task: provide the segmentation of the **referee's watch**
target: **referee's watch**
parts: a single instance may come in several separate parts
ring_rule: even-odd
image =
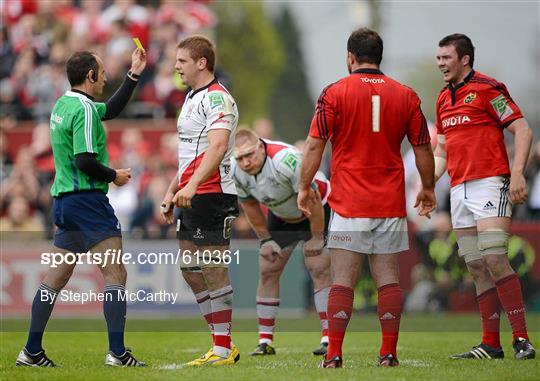
[[[130,70],[129,72],[128,70],[127,76],[132,80],[137,82],[139,80],[140,76],[140,75],[134,73]]]

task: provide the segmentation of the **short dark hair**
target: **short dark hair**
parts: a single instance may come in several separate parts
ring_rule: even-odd
[[[355,56],[359,64],[364,63],[368,63],[380,65],[382,60],[383,46],[383,41],[376,31],[366,28],[361,28],[352,32],[347,43],[347,50]]]
[[[93,79],[96,80],[98,75],[99,67],[95,54],[89,51],[78,51],[71,55],[66,64],[66,70],[69,82],[73,86],[79,85],[83,83],[87,77],[90,70],[94,71]]]
[[[180,41],[177,47],[179,49],[184,49],[188,50],[192,59],[196,61],[202,58],[206,58],[207,62],[207,68],[210,72],[214,73],[215,61],[216,61],[215,54],[215,49],[213,43],[209,39],[204,36],[200,35],[195,35],[186,38]]]
[[[470,56],[469,57],[469,65],[472,69],[474,61],[474,53],[475,49],[470,38],[464,34],[456,33],[445,37],[439,41],[439,47],[442,47],[452,45],[455,47],[459,59],[466,55]]]

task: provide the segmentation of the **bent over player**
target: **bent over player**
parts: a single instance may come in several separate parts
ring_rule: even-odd
[[[305,241],[303,249],[306,266],[313,281],[315,306],[319,315],[322,331],[321,346],[313,351],[316,356],[325,354],[328,343],[326,310],[330,282],[329,273],[330,257],[323,249],[325,241],[324,237],[330,213],[326,200],[330,190],[328,182],[322,172],[318,172],[312,185],[317,195],[315,202],[311,209],[311,215],[308,219],[298,208],[296,203],[302,155],[296,148],[285,143],[261,139],[254,133],[248,130],[240,130],[236,135],[234,148],[233,175],[241,205],[250,224],[261,242],[259,262],[259,280],[256,299],[259,324],[259,343],[252,355],[268,355],[275,354],[273,343],[275,323],[280,301],[279,279],[290,256],[299,241]],[[267,221],[261,209],[261,203],[269,208]]]
[[[470,39],[461,33],[444,37],[439,43],[437,62],[447,86],[440,93],[437,102],[437,122],[438,144],[435,151],[435,175],[438,179],[447,168],[451,179],[451,211],[453,227],[457,237],[459,250],[475,283],[483,330],[482,342],[467,352],[451,356],[455,359],[487,359],[504,357],[499,338],[499,316],[501,308],[506,312],[513,331],[513,344],[516,359],[530,359],[535,357],[535,351],[529,340],[525,320],[525,307],[518,277],[510,265],[507,255],[507,249],[513,204],[524,203],[527,199],[526,183],[523,174],[532,141],[532,133],[520,110],[511,98],[505,85],[473,69],[474,57],[474,47]],[[503,134],[504,128],[515,136],[515,151],[513,164],[510,170]]]

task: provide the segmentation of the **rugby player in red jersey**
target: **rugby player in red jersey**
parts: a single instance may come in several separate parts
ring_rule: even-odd
[[[437,64],[447,85],[440,93],[437,102],[437,122],[438,144],[435,151],[435,178],[439,178],[447,168],[451,181],[451,211],[453,227],[457,237],[460,254],[464,259],[475,284],[483,331],[482,342],[469,351],[450,357],[456,359],[488,359],[505,357],[499,340],[499,316],[501,308],[506,312],[513,331],[513,345],[516,359],[530,359],[535,357],[535,351],[529,340],[525,319],[525,307],[518,277],[508,262],[507,251],[512,205],[526,202],[528,194],[523,173],[531,147],[532,133],[520,110],[511,97],[505,85],[492,78],[473,70],[474,56],[474,47],[469,37],[462,34],[452,34],[440,40],[437,55]],[[515,149],[513,164],[510,168],[503,135],[505,129],[514,135]]]
[[[347,62],[350,75],[325,88],[319,98],[304,151],[298,197],[299,209],[308,214],[315,195],[309,187],[318,168],[327,139],[332,143],[331,190],[328,201],[333,211],[327,246],[330,250],[333,282],[328,301],[327,315],[329,323],[329,347],[320,367],[333,368],[342,367],[342,343],[352,311],[354,288],[364,257],[368,258],[372,275],[378,288],[378,314],[382,332],[379,366],[398,366],[396,351],[403,300],[398,274],[398,254],[409,249],[406,218],[404,170],[400,149],[403,139],[407,137],[413,148],[423,187],[417,197],[416,203],[420,208],[420,214],[428,216],[436,204],[434,192],[434,160],[426,121],[420,107],[420,100],[414,91],[382,73],[378,68],[382,59],[383,41],[377,33],[365,27],[352,32],[347,44]]]

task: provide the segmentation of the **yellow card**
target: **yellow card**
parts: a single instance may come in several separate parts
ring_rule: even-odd
[[[135,37],[134,39],[133,37],[133,41],[137,47],[138,48],[142,50],[144,53],[145,51],[145,50],[140,41],[139,38]]]

